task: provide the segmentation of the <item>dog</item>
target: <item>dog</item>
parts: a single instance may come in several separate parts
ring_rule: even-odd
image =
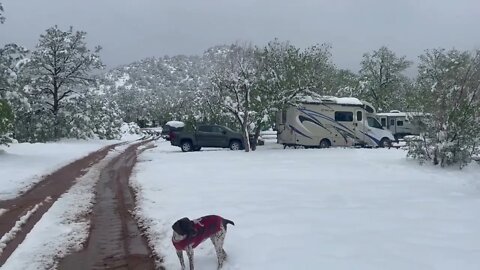
[[[226,259],[227,255],[223,247],[224,240],[227,228],[227,224],[235,225],[233,221],[224,218],[216,215],[209,215],[193,220],[191,220],[185,217],[175,222],[172,226],[173,231],[172,242],[174,246],[181,265],[181,269],[185,270],[185,265],[183,255],[183,251],[186,251],[189,261],[190,270],[194,270],[194,265],[193,261],[194,249],[200,244],[207,239],[210,238],[215,248],[218,261],[218,269],[222,268],[223,264]]]

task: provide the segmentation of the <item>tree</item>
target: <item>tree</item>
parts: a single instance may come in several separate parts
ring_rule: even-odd
[[[406,56],[398,57],[394,53],[386,47],[382,47],[372,53],[365,53],[361,62],[360,78],[361,82],[361,97],[369,101],[380,111],[388,111],[392,109],[402,109],[406,95],[406,89],[408,86],[408,79],[402,74],[412,63],[406,60]]]
[[[258,82],[252,93],[252,121],[255,131],[253,142],[256,142],[260,133],[261,129],[273,124],[275,112],[281,110],[288,104],[294,103],[297,97],[312,93],[323,93],[328,86],[331,75],[334,71],[334,67],[330,61],[330,47],[327,45],[316,45],[302,50],[286,42],[282,42],[275,40],[270,42],[262,49],[257,52],[256,56],[258,64],[257,74]]]
[[[74,32],[72,27],[67,31],[62,31],[56,26],[51,28],[47,29],[46,33],[41,35],[39,43],[32,55],[31,60],[28,64],[28,74],[31,78],[29,94],[34,98],[36,103],[35,114],[41,117],[37,123],[43,127],[45,134],[45,139],[57,139],[62,136],[60,125],[62,121],[60,118],[61,112],[70,97],[75,95],[94,82],[90,74],[92,70],[104,68],[98,54],[101,48],[98,45],[93,52],[88,49],[85,39],[87,33],[80,31]]]
[[[4,145],[2,144],[9,145],[7,144],[11,142],[11,139],[8,133],[12,130],[13,114],[13,113],[8,103],[4,100],[0,100],[0,145]]]
[[[3,16],[4,12],[4,10],[1,2],[0,4],[0,24],[3,24],[5,20],[5,17]]]
[[[419,74],[417,81],[418,92],[414,100],[420,109],[430,115],[427,119],[422,140],[410,143],[408,155],[423,161],[431,161],[442,166],[458,164],[462,167],[470,161],[472,155],[479,151],[480,135],[480,50],[473,53],[454,50],[435,49],[426,51],[424,55],[420,55]]]
[[[259,79],[256,76],[258,67],[255,58],[256,49],[250,45],[233,44],[228,49],[219,60],[212,72],[211,79],[213,90],[217,96],[216,99],[221,107],[232,115],[238,122],[240,126],[244,141],[244,147],[246,152],[250,151],[250,144],[249,135],[251,116],[251,108],[252,92]]]
[[[9,133],[13,132],[13,123],[14,119],[13,108],[22,107],[26,105],[23,95],[18,91],[19,89],[18,75],[22,68],[25,62],[25,56],[27,51],[23,48],[14,44],[8,44],[3,47],[5,48],[0,48],[0,144],[6,144],[11,142]]]

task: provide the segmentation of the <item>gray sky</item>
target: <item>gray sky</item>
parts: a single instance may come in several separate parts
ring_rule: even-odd
[[[297,46],[304,47],[319,43],[330,43],[333,47],[333,58],[337,66],[357,71],[362,54],[386,45],[400,55],[405,55],[412,61],[426,49],[440,47],[472,50],[480,47],[480,0],[281,0],[76,0],[1,0],[5,9],[6,23],[0,26],[0,45],[13,42],[32,49],[39,37],[47,28],[56,24],[66,30],[71,24],[75,29],[87,31],[89,46],[99,45],[103,47],[102,58],[109,67],[125,64],[145,57],[181,54],[200,54],[210,46],[238,41],[249,41],[257,45],[262,45],[276,37],[282,40],[288,40]]]

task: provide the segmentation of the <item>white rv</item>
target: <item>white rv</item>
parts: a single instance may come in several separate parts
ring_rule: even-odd
[[[314,98],[308,97],[302,99],[299,106],[289,106],[286,110],[277,113],[276,119],[277,133],[277,142],[286,146],[298,146],[327,148],[331,146],[351,146],[355,145],[375,147],[383,147],[390,146],[394,138],[391,132],[382,128],[376,117],[375,110],[371,104],[354,98],[342,98],[330,97]]]
[[[393,110],[388,113],[378,113],[377,117],[381,124],[383,128],[390,130],[394,136],[396,140],[400,139],[408,135],[420,135],[420,125],[422,124],[422,120],[429,115],[417,112],[401,112],[397,110]]]

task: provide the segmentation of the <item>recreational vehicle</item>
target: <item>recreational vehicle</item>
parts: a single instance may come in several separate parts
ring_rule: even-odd
[[[427,114],[420,113],[416,112],[401,112],[397,110],[393,110],[388,113],[377,113],[377,117],[381,124],[384,128],[391,131],[394,136],[396,140],[400,139],[408,135],[420,135],[420,126],[422,123],[423,118],[427,116]]]
[[[327,148],[331,146],[356,146],[385,147],[390,146],[394,138],[391,132],[382,128],[376,117],[375,109],[371,104],[354,98],[343,98],[329,97],[315,98],[307,97],[300,100],[300,105],[290,106],[276,115],[277,137],[278,143],[288,146],[298,146]]]

